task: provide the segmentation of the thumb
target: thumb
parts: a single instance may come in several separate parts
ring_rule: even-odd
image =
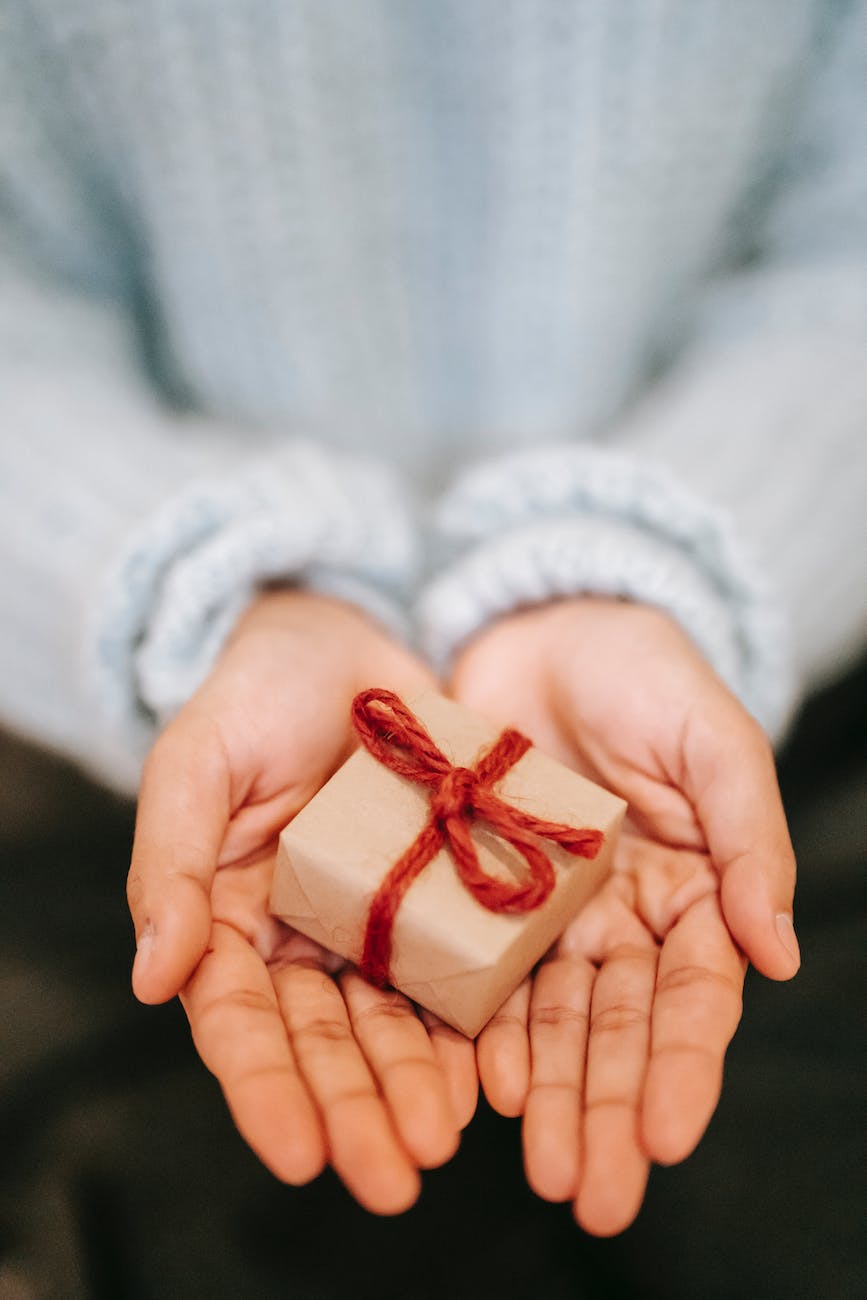
[[[794,858],[790,867],[774,863],[771,855],[767,855],[767,865],[762,867],[760,853],[754,853],[751,860],[743,858],[730,864],[722,873],[721,898],[724,915],[729,928],[736,941],[759,971],[771,979],[784,980],[792,978],[800,968],[801,956],[793,918]]]
[[[230,776],[224,750],[209,719],[181,714],[156,742],[145,765],[139,801],[131,865],[127,885],[127,898],[135,929],[137,948],[132,977],[134,993],[144,1003],[161,1003],[175,996],[188,980],[207,947],[211,930],[210,888],[230,815]]]
[[[796,865],[778,784],[773,753],[765,733],[731,696],[725,695],[690,728],[684,743],[690,795],[704,832],[712,861],[721,878],[721,901],[725,920],[733,936],[753,965],[770,979],[791,979],[800,967],[800,950],[792,921]]]

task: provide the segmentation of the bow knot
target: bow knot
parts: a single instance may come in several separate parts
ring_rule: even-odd
[[[371,982],[382,985],[388,982],[392,929],[396,912],[410,884],[447,842],[462,882],[482,906],[497,912],[525,912],[541,906],[557,883],[552,864],[538,843],[539,837],[554,841],[571,854],[594,859],[604,839],[600,830],[580,829],[535,817],[501,800],[492,787],[531,747],[531,742],[516,729],[505,729],[491,748],[479,758],[474,768],[452,765],[418,719],[395,693],[384,689],[369,689],[355,696],[352,707],[353,724],[367,751],[395,773],[432,788],[429,819],[415,840],[390,869],[374,897],[367,920],[361,971]],[[483,818],[500,837],[523,855],[529,870],[524,880],[506,880],[486,874],[480,865],[471,834],[471,821]]]
[[[477,774],[471,769],[464,767],[453,767],[443,778],[431,798],[430,807],[432,820],[439,826],[446,828],[449,820],[474,813],[476,792],[480,784]]]

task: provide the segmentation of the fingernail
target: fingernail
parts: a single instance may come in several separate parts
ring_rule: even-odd
[[[791,960],[800,966],[801,960],[800,950],[793,923],[793,916],[788,913],[778,913],[775,919],[776,927],[779,940]]]
[[[133,966],[134,974],[140,975],[144,972],[152,957],[156,937],[153,923],[148,921],[143,928],[137,939],[136,953]]]

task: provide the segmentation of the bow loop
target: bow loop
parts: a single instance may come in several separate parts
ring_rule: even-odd
[[[382,763],[396,773],[424,784],[435,785],[452,770],[452,765],[416,717],[395,692],[382,688],[371,688],[356,695],[352,705],[352,720],[356,731],[366,748]]]

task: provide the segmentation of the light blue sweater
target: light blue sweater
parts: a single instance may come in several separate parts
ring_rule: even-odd
[[[864,640],[867,579],[867,6],[859,0],[251,0],[0,0],[0,573],[3,580],[0,717],[130,789],[155,729],[203,679],[237,613],[263,578],[288,578],[344,593],[412,636],[439,665],[486,620],[519,604],[570,592],[616,592],[669,609],[774,736],[780,733],[801,684],[833,671]]]

